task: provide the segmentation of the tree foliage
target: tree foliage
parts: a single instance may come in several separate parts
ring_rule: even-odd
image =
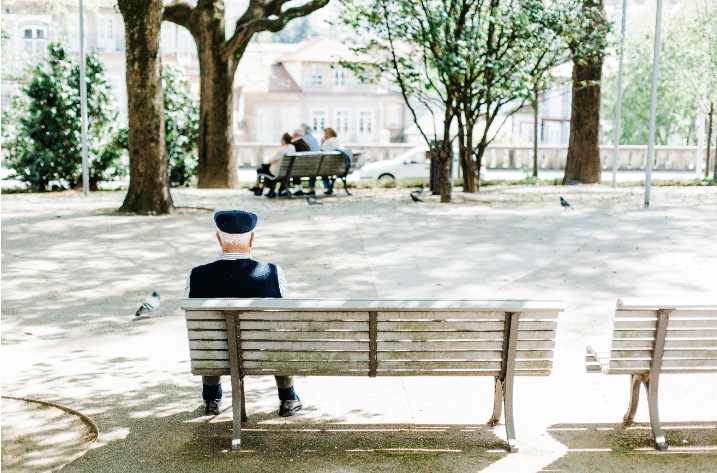
[[[658,82],[658,100],[655,142],[659,145],[677,144],[682,145],[697,145],[697,132],[695,121],[698,113],[708,114],[710,102],[717,102],[717,17],[717,13],[707,14],[706,2],[702,0],[689,0],[663,15],[661,33],[660,62]],[[623,101],[621,115],[620,144],[645,145],[648,141],[648,128],[645,121],[649,109],[651,89],[655,17],[654,8],[648,7],[642,15],[629,25],[626,34],[623,63]],[[602,108],[606,118],[610,119],[616,115],[617,78],[611,75],[606,78],[606,85]],[[614,139],[614,130],[609,130],[605,136]]]
[[[8,153],[7,166],[18,174],[16,178],[24,182],[33,190],[44,191],[52,185],[62,188],[75,188],[82,180],[81,135],[81,111],[79,81],[79,63],[69,58],[63,46],[57,42],[48,46],[49,54],[45,61],[28,71],[29,82],[21,88],[21,96],[15,97],[12,109],[3,114],[3,133]],[[93,53],[86,57],[89,177],[91,189],[96,189],[98,181],[105,179],[117,171],[118,161],[122,151],[117,121],[118,107],[105,76],[105,68]]]
[[[175,186],[185,185],[195,176],[197,161],[195,154],[197,147],[199,127],[199,102],[196,96],[192,93],[189,82],[183,70],[172,66],[164,68],[162,76],[163,86],[166,151],[168,160],[170,185]]]
[[[440,143],[433,149],[442,171],[441,202],[449,202],[452,198],[447,166],[451,160],[453,137],[449,128],[457,121],[461,162],[468,191],[474,191],[475,175],[487,146],[496,137],[502,123],[532,96],[536,81],[541,80],[546,71],[565,61],[567,42],[553,32],[559,23],[566,21],[566,7],[547,6],[538,0],[451,0],[447,1],[413,0],[379,0],[375,2],[360,3],[344,0],[344,21],[357,31],[366,31],[367,45],[356,48],[357,52],[373,54],[375,61],[362,64],[344,63],[362,77],[375,80],[384,79],[398,87],[413,115],[414,121],[427,141]],[[426,130],[419,122],[421,108],[432,114],[441,113],[442,130],[438,125]]]

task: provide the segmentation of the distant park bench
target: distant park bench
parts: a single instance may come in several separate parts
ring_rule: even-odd
[[[563,302],[532,300],[497,301],[285,299],[184,299],[182,303],[187,323],[192,373],[196,375],[231,375],[233,416],[232,450],[240,449],[241,421],[246,419],[243,379],[245,375],[363,376],[493,376],[495,380],[493,413],[489,424],[498,424],[504,407],[509,452],[517,451],[513,418],[513,376],[547,376],[551,372],[558,313],[563,310]]]
[[[632,423],[638,405],[640,384],[644,384],[647,395],[651,425],[657,450],[666,450],[667,446],[661,427],[658,410],[658,394],[660,373],[686,373],[717,372],[717,299],[674,300],[657,298],[651,299],[618,299],[611,346],[599,347],[587,346],[586,367],[588,372],[610,374],[629,374],[631,378],[631,397],[628,410],[623,420],[626,426]]]
[[[282,183],[287,188],[289,188],[291,179],[310,178],[317,179],[315,178],[329,179],[333,184],[337,179],[341,179],[347,194],[351,195],[348,190],[346,179],[351,170],[351,154],[344,155],[342,152],[336,151],[318,152],[300,152],[285,155],[280,161],[278,171],[275,177],[276,181]]]

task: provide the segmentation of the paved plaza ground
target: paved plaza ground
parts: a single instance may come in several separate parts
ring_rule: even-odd
[[[671,450],[663,454],[653,451],[644,392],[634,428],[620,426],[628,401],[628,377],[585,373],[585,345],[609,341],[615,304],[618,297],[715,297],[717,293],[717,187],[653,187],[650,209],[643,209],[644,189],[637,187],[614,188],[599,186],[490,187],[473,196],[456,191],[454,204],[440,204],[436,196],[414,205],[406,190],[358,190],[322,200],[323,205],[310,206],[303,200],[270,200],[253,197],[248,191],[173,189],[177,214],[157,217],[117,214],[124,193],[2,194],[2,395],[64,405],[91,417],[100,429],[99,439],[86,454],[63,468],[65,472],[283,472],[620,472],[717,471],[717,375],[666,375],[661,378],[660,412]],[[411,299],[561,299],[566,304],[558,323],[553,374],[546,378],[518,378],[515,383],[516,425],[519,453],[505,454],[505,426],[487,427],[492,410],[492,379],[487,377],[393,378],[298,378],[295,386],[306,407],[291,419],[277,418],[278,400],[272,377],[250,377],[247,381],[247,411],[242,454],[229,454],[231,421],[230,383],[225,379],[226,398],[219,417],[205,417],[201,408],[201,380],[190,374],[186,328],[179,302],[191,267],[215,260],[219,250],[214,234],[213,211],[238,208],[258,214],[254,259],[278,263],[285,271],[292,297]],[[47,415],[48,433],[35,429],[36,445],[10,451],[12,434],[30,427],[3,402],[3,471],[40,471],[49,467],[36,452],[68,439],[57,435],[59,416]],[[162,305],[154,317],[135,321],[134,312],[154,289],[161,293]],[[559,196],[566,197],[575,210],[561,208]],[[80,449],[88,434],[75,433]]]

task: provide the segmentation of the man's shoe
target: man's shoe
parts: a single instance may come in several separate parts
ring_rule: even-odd
[[[325,191],[324,196],[331,196],[333,193],[332,189],[329,189]]]
[[[254,190],[254,195],[257,196],[261,196],[263,193],[263,188],[256,188],[255,192]]]
[[[248,190],[252,192],[256,192],[259,188],[255,186],[251,187]]]
[[[277,196],[276,192],[272,191],[271,191],[265,196],[268,198],[275,198]]]
[[[300,189],[293,193],[294,196],[301,196],[305,195],[305,194],[302,189]]]
[[[282,400],[280,405],[279,414],[277,414],[281,417],[288,417],[292,416],[299,410],[303,407],[303,405],[297,395],[297,400]]]
[[[219,415],[219,408],[222,402],[220,398],[216,400],[206,401],[204,403],[204,411],[205,415]]]
[[[280,190],[278,194],[279,197],[288,197],[290,195],[288,191],[286,190]]]

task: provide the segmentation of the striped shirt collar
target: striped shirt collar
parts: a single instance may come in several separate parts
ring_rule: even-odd
[[[251,255],[247,253],[236,253],[224,252],[220,252],[220,260],[232,260],[247,259],[251,259]]]

